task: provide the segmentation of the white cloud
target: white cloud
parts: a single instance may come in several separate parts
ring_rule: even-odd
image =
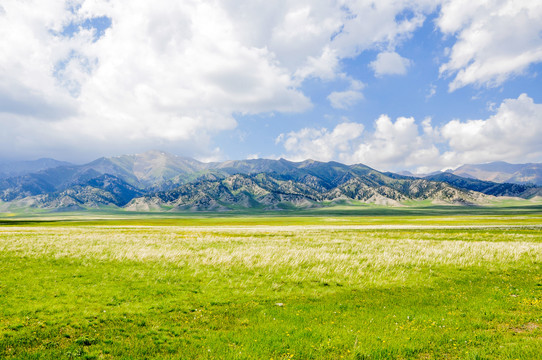
[[[0,47],[0,120],[6,135],[0,149],[3,153],[15,148],[41,156],[50,143],[68,148],[85,148],[90,157],[109,151],[128,151],[145,146],[171,148],[189,155],[210,153],[214,134],[237,126],[232,114],[253,114],[269,112],[300,112],[309,108],[312,102],[299,90],[303,81],[311,76],[325,80],[345,76],[340,69],[341,59],[355,56],[367,49],[383,46],[394,48],[424,22],[424,14],[435,8],[431,1],[369,1],[347,0],[341,2],[302,0],[298,1],[228,0],[223,1],[191,0],[176,2],[165,0],[145,1],[141,0],[123,1],[82,0],[77,2],[49,0],[5,0],[0,11],[0,31],[3,35]],[[352,88],[331,96],[335,105],[346,107],[361,99],[360,89]],[[111,26],[102,34],[87,24],[97,17],[111,18]],[[413,10],[401,20],[396,20],[406,9]]]
[[[351,79],[341,68],[341,60],[355,57],[365,50],[389,50],[381,53],[373,65],[376,74],[405,73],[408,61],[393,51],[424,23],[426,15],[436,10],[439,3],[431,0],[385,0],[381,1],[343,0],[338,2],[322,0],[277,1],[251,0],[187,0],[183,2],[131,0],[106,1],[102,0],[59,1],[55,0],[3,0],[0,13],[0,121],[2,128],[2,154],[12,154],[14,149],[29,156],[55,156],[66,158],[66,151],[74,158],[86,153],[89,157],[114,152],[129,152],[158,147],[192,156],[215,156],[217,150],[212,140],[216,134],[237,127],[233,114],[255,114],[271,112],[301,112],[311,107],[311,101],[301,90],[302,82],[313,77],[324,80]],[[521,73],[530,64],[540,60],[541,7],[539,1],[507,2],[469,2],[469,6],[462,6],[461,0],[451,0],[444,3],[437,24],[442,31],[457,38],[448,62],[441,67],[441,73],[455,76],[450,88],[473,84],[499,83],[513,74]],[[328,95],[332,106],[345,109],[362,99],[361,88],[352,83],[351,88]],[[98,17],[111,18],[111,26],[102,34],[87,23]]]
[[[512,76],[524,73],[530,65],[542,61],[542,3],[538,0],[509,1],[497,0],[447,0],[442,6],[440,16],[437,22],[439,28],[444,34],[455,36],[457,40],[451,49],[449,59],[440,69],[441,74],[455,76],[449,86],[450,91],[469,85],[485,85],[490,86],[499,85]]]
[[[516,99],[507,99],[503,101],[494,115],[484,120],[469,120],[464,122],[453,120],[443,126],[441,132],[443,137],[450,147],[449,151],[443,154],[443,158],[452,166],[467,163],[476,163],[500,160],[515,162],[542,161],[542,110],[542,104],[536,104],[527,94],[522,94]]]
[[[303,77],[314,76],[327,79],[334,78],[338,73],[338,64],[341,59],[352,58],[369,49],[394,48],[412,35],[415,30],[422,26],[426,15],[434,11],[439,4],[431,0],[382,0],[377,2],[360,0],[345,0],[332,6],[326,1],[310,1],[309,4],[313,4],[313,10],[318,9],[311,14],[317,20],[312,23],[305,21],[299,23],[304,25],[298,27],[310,30],[301,31],[302,37],[297,36],[295,31],[289,32],[291,40],[281,39],[275,43],[278,49],[282,49],[282,44],[292,44],[283,51],[277,50],[277,54],[295,53],[301,49],[307,49],[306,42],[314,37],[307,37],[307,32],[318,32],[313,28],[326,29],[325,34],[320,38],[317,46],[311,47],[310,55],[301,61],[304,65],[298,69],[297,74]],[[406,12],[410,16],[401,16]]]
[[[347,109],[355,104],[359,101],[363,99],[363,95],[360,91],[350,90],[339,92],[333,92],[327,97],[333,107],[339,109]]]
[[[49,31],[61,28],[68,16],[62,4],[57,2],[50,3],[38,2],[30,7],[28,3],[12,1],[3,3],[3,10],[0,14],[0,31],[2,38],[0,45],[0,113],[18,113],[27,116],[49,119],[60,118],[72,113],[75,105],[73,100],[68,93],[58,88],[56,79],[52,74],[53,66],[69,54],[71,47],[85,40],[86,33],[65,42],[51,41],[45,47],[43,43],[53,39]]]
[[[333,130],[309,128],[279,136],[278,142],[283,144],[287,152],[284,157],[296,160],[311,158],[324,161],[337,160],[347,163],[362,163],[383,170],[413,170],[417,172],[425,172],[454,167],[467,163],[479,163],[500,160],[512,162],[542,162],[542,149],[540,139],[542,139],[542,104],[537,104],[525,94],[521,94],[517,99],[505,99],[494,115],[484,120],[470,120],[463,122],[453,119],[441,127],[433,127],[430,118],[426,118],[418,125],[413,117],[400,117],[393,121],[388,115],[382,115],[376,120],[373,132],[364,132],[361,124],[349,122],[337,125]]]
[[[401,57],[398,53],[394,52],[382,52],[377,55],[377,59],[370,63],[369,66],[374,72],[376,77],[380,77],[384,75],[402,75],[406,74],[409,66],[411,66],[411,60]]]
[[[339,92],[336,91],[331,93],[327,98],[330,102],[331,106],[337,109],[346,109],[354,105],[358,102],[364,98],[361,91],[365,85],[361,82],[356,80],[350,79],[351,83],[349,89],[345,91]]]
[[[326,161],[334,159],[341,159],[344,154],[351,153],[354,149],[354,144],[356,140],[360,138],[364,128],[362,124],[349,122],[345,122],[337,125],[331,132],[325,128],[318,129],[310,128],[306,128],[296,132],[291,132],[287,134],[282,134],[276,139],[276,143],[282,143],[288,153],[287,157],[293,160],[304,160],[309,158]]]
[[[342,7],[349,10],[344,15],[347,19],[339,34],[335,38],[333,45],[338,52],[340,57],[352,57],[364,50],[376,48],[383,45],[384,48],[393,48],[412,35],[412,33],[422,25],[425,19],[425,15],[435,10],[439,3],[429,0],[401,0],[395,1],[389,0],[376,1],[344,1]],[[398,16],[405,15],[406,10],[410,16]],[[398,21],[398,17],[403,18]]]
[[[394,122],[386,115],[382,115],[375,122],[375,131],[360,144],[352,155],[350,162],[360,162],[377,168],[388,169],[394,169],[398,167],[409,168],[425,165],[429,163],[433,163],[438,156],[438,150],[432,142],[433,139],[432,128],[428,119],[424,124],[425,131],[420,135],[418,126],[413,118],[400,117]]]
[[[439,151],[433,143],[436,134],[430,123],[430,119],[423,120],[423,132],[419,134],[419,127],[413,118],[400,117],[394,122],[386,115],[381,115],[375,122],[375,132],[363,132],[363,125],[351,122],[338,124],[333,130],[307,128],[300,131],[282,135],[278,138],[278,142],[283,144],[287,154],[282,156],[294,160],[301,160],[309,158],[324,161],[337,160],[348,164],[362,163],[378,169],[388,170],[409,169],[435,163],[439,156]]]
[[[426,100],[430,99],[432,97],[436,94],[437,90],[437,89],[436,85],[432,84],[429,87],[429,89],[426,96]]]

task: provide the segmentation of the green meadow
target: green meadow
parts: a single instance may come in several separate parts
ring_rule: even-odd
[[[339,207],[277,213],[180,214],[118,212],[7,214],[0,215],[0,359],[411,359],[540,359],[542,352],[542,210],[539,204],[505,204],[483,208],[417,206],[393,209],[381,207]]]

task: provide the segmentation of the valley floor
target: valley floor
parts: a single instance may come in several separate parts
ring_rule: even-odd
[[[542,215],[537,210],[517,213],[424,215],[364,216],[323,215],[279,217],[212,216],[144,217],[106,216],[89,221],[82,215],[51,216],[47,218],[3,218],[0,234],[0,359],[428,359],[539,359],[542,350]]]

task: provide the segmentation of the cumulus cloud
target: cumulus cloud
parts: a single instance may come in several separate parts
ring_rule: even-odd
[[[23,156],[55,156],[66,158],[66,148],[73,160],[85,153],[89,156],[159,147],[192,156],[216,156],[215,134],[237,127],[235,115],[305,111],[313,105],[302,89],[303,81],[315,78],[324,80],[351,79],[341,68],[341,62],[368,50],[389,49],[380,53],[372,66],[377,75],[406,72],[409,62],[394,51],[423,24],[427,15],[437,10],[439,3],[431,0],[385,0],[381,1],[345,0],[337,2],[322,0],[277,1],[251,0],[188,0],[180,2],[165,0],[146,1],[66,0],[4,0],[0,8],[0,121],[2,127],[1,153],[12,154],[14,149]],[[440,30],[458,40],[451,49],[449,61],[441,66],[441,74],[454,76],[450,89],[471,84],[500,83],[513,74],[521,73],[530,64],[540,60],[541,11],[537,1],[509,2],[475,0],[466,6],[459,0],[446,0],[442,6],[437,24]],[[335,108],[348,108],[363,98],[361,87],[352,82],[348,89],[330,93],[328,99]]]
[[[386,169],[394,169],[400,165],[404,168],[409,168],[423,166],[434,163],[438,155],[438,151],[436,147],[432,142],[432,128],[430,124],[430,120],[426,120],[423,133],[419,133],[419,126],[412,117],[398,117],[394,123],[387,115],[381,115],[375,122],[375,131],[361,143],[350,157],[350,162],[358,162],[367,164],[374,167]]]
[[[491,86],[499,85],[512,76],[522,74],[532,64],[542,61],[542,3],[537,0],[514,1],[488,0],[448,0],[443,3],[437,24],[441,32],[449,36],[454,36],[457,40],[450,50],[449,60],[440,67],[441,74],[454,77],[449,86],[450,92],[470,84]]]
[[[339,2],[302,0],[294,2],[283,0],[272,2],[257,0],[246,1],[228,0],[217,2],[201,0],[174,2],[163,0],[104,1],[96,0],[69,1],[35,0],[25,1],[7,0],[2,3],[0,27],[3,38],[0,44],[0,114],[6,141],[0,147],[4,150],[23,147],[21,136],[29,140],[24,151],[39,153],[51,143],[69,145],[86,143],[97,154],[130,148],[142,148],[149,143],[192,155],[210,148],[215,133],[237,127],[233,114],[255,114],[269,112],[301,112],[311,107],[311,100],[300,91],[303,80],[309,78],[333,79],[341,75],[340,61],[376,46],[396,46],[422,24],[426,13],[435,8],[431,1],[381,1],[377,3],[349,0]],[[350,106],[362,97],[358,89],[353,88],[330,96],[330,100],[339,107]],[[408,9],[408,16],[396,17]],[[55,136],[60,128],[64,136]]]
[[[305,158],[313,158],[324,161],[337,160],[347,163],[363,163],[381,170],[413,170],[420,173],[458,166],[467,163],[479,163],[500,160],[513,162],[542,161],[542,150],[539,143],[542,138],[542,104],[536,104],[527,94],[522,94],[516,99],[507,99],[502,102],[495,114],[487,119],[462,121],[452,120],[440,127],[433,126],[429,117],[418,123],[411,117],[400,117],[393,121],[388,115],[381,115],[374,123],[374,131],[363,131],[363,126],[357,123],[349,122],[338,124],[333,130],[309,128],[281,135],[276,141],[283,144],[287,152],[284,157],[299,160]]]
[[[465,121],[453,120],[443,126],[441,130],[442,136],[449,145],[450,149],[442,155],[444,161],[451,164],[474,163],[502,160],[514,162],[537,161],[542,161],[542,150],[541,146],[542,132],[542,104],[537,104],[526,94],[522,94],[516,99],[505,99],[498,108],[494,115],[484,120],[469,120]]]
[[[287,157],[293,160],[300,161],[308,158],[326,161],[337,159],[342,159],[344,155],[350,153],[354,150],[355,144],[363,132],[364,128],[362,124],[350,122],[345,122],[337,125],[331,132],[325,128],[318,129],[312,128],[305,128],[299,131],[282,134],[276,139],[276,143],[282,143],[288,153]]]
[[[374,72],[376,77],[380,77],[384,75],[403,75],[407,73],[407,68],[411,65],[411,61],[409,59],[401,57],[398,53],[394,52],[382,52],[377,55],[377,59],[370,63],[369,66]]]

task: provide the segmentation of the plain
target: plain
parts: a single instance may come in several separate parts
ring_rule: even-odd
[[[417,209],[349,208],[277,215],[213,214],[166,215],[162,214],[92,214],[59,214],[46,216],[3,216],[0,235],[0,357],[8,359],[390,359],[538,359],[542,351],[542,217],[539,204],[534,206],[468,209],[458,207]]]

